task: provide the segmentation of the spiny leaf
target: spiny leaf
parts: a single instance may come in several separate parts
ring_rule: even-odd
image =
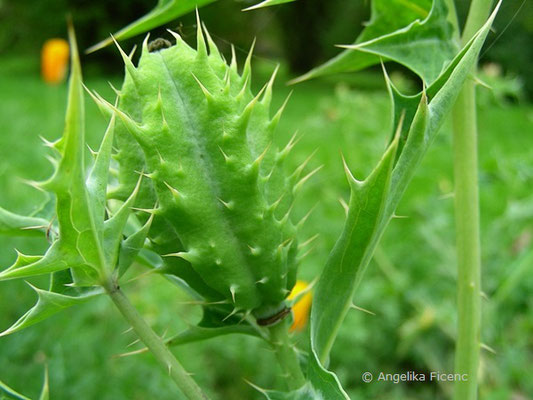
[[[380,162],[369,177],[363,182],[355,181],[348,173],[351,189],[348,214],[343,231],[330,255],[317,286],[317,292],[322,294],[315,298],[312,311],[313,330],[311,339],[314,346],[318,351],[319,360],[324,363],[335,338],[331,331],[336,332],[349,308],[354,291],[356,278],[361,272],[361,261],[365,258],[365,254],[375,237],[376,228],[379,224],[387,198],[398,141],[396,139],[391,144]],[[335,293],[335,296],[324,296],[323,293]]]
[[[142,176],[139,177],[138,183],[133,192],[127,200],[112,217],[105,221],[104,226],[103,244],[106,258],[106,264],[112,266],[116,265],[121,241],[123,236],[123,232],[135,202],[140,186]]]
[[[113,36],[116,40],[123,40],[149,31],[165,24],[195,9],[216,1],[217,0],[158,0],[157,6],[147,14],[115,33]],[[113,43],[112,39],[108,38],[92,46],[85,53],[90,53],[103,48]]]
[[[390,85],[390,92],[393,103],[395,122],[402,114],[404,128],[396,121],[396,134],[392,144],[397,140],[401,140],[398,157],[386,156],[372,174],[376,179],[368,179],[361,184],[352,181],[352,194],[345,228],[330,256],[317,286],[311,317],[311,348],[322,366],[328,362],[329,352],[342,321],[351,304],[352,298],[384,230],[392,217],[399,202],[418,165],[452,107],[456,97],[476,62],[481,48],[497,12],[499,4],[487,22],[450,64],[444,73],[426,91],[411,98],[402,95]],[[372,213],[379,214],[379,218],[370,218],[365,212],[370,206]],[[363,196],[361,201],[354,201],[358,192]],[[393,170],[386,175],[385,170],[393,166]],[[378,207],[377,201],[383,201]]]
[[[120,248],[117,267],[119,272],[119,276],[122,276],[131,265],[132,265],[140,251],[143,247],[152,223],[154,217],[150,217],[143,227],[121,242]]]
[[[341,387],[337,377],[332,373],[323,369],[312,355],[307,370],[307,383],[302,387],[297,390],[289,392],[284,392],[268,390],[263,389],[255,385],[250,385],[263,394],[267,400],[350,400],[345,391]]]
[[[69,82],[69,91],[64,133],[61,139],[57,143],[57,147],[61,154],[59,165],[53,176],[42,186],[56,194],[57,199],[56,210],[59,229],[59,239],[54,244],[56,255],[60,260],[64,255],[69,263],[75,254],[83,259],[82,264],[88,265],[96,271],[101,271],[104,267],[104,254],[99,238],[99,224],[93,213],[100,208],[93,209],[94,202],[89,193],[86,183],[85,154],[85,110],[81,71],[74,30],[70,26],[69,31],[69,39],[71,47],[71,74]],[[101,183],[94,180],[100,179],[107,156],[104,147],[101,157],[97,158],[96,171],[88,181],[98,183],[91,188],[101,191]],[[76,283],[94,284],[94,274],[87,274],[85,270],[77,270],[73,272]],[[98,203],[101,210],[101,198]],[[109,141],[103,141],[105,146]],[[76,263],[68,266],[75,267]]]
[[[410,0],[406,1],[390,0],[373,0],[372,5],[372,18],[370,22],[353,45],[341,46],[347,49],[334,58],[293,81],[293,83],[329,74],[352,71],[357,71],[379,63],[381,58],[397,62],[404,65],[419,75],[427,84],[431,84],[439,75],[447,63],[454,57],[458,48],[452,25],[448,21],[447,10],[444,0],[434,0],[431,10],[427,13],[430,1],[424,0]]]
[[[13,236],[41,236],[45,234],[50,222],[42,218],[22,216],[8,211],[0,207],[0,234],[3,234]]]
[[[499,2],[487,22],[453,60],[443,73],[427,90],[410,99],[406,96],[402,96],[395,89],[396,95],[392,95],[393,109],[398,110],[405,109],[407,114],[413,115],[413,120],[409,123],[411,132],[407,138],[406,147],[401,153],[395,166],[391,187],[391,194],[385,215],[393,215],[395,209],[423,156],[434,139],[449,113],[465,81],[471,77],[472,68],[476,64],[479,53],[488,34],[501,3]],[[414,112],[414,100],[418,101],[418,107]],[[386,220],[381,223],[386,225]],[[427,101],[427,111],[425,105]]]
[[[82,266],[84,263],[77,253],[63,246],[60,241],[56,241],[48,250],[44,256],[27,256],[19,254],[15,263],[10,267],[0,272],[0,281],[19,278],[23,278],[50,273],[67,269],[68,268]]]
[[[115,114],[113,114],[109,123],[90,173],[86,181],[86,185],[90,201],[89,203],[92,207],[92,212],[95,218],[96,228],[100,235],[103,230],[103,223],[105,214],[106,196],[110,163],[113,143],[115,123]]]
[[[31,399],[17,392],[1,381],[0,382],[0,395],[3,395],[8,396],[7,399],[20,400],[31,400]]]
[[[69,296],[48,291],[37,288],[28,283],[33,290],[37,293],[38,297],[37,303],[9,328],[1,333],[0,336],[5,336],[16,332],[41,321],[51,316],[68,307],[85,302],[98,295],[103,293],[103,289],[100,288],[78,289],[79,293],[75,295]]]
[[[53,176],[40,186],[55,194],[57,220],[60,234],[43,257],[28,259],[19,257],[14,265],[0,273],[0,280],[26,277],[57,272],[71,268],[74,281],[77,285],[91,286],[95,284],[106,266],[104,250],[104,223],[106,190],[114,127],[114,118],[112,118],[93,167],[88,177],[85,166],[85,112],[81,76],[81,70],[73,28],[69,25],[69,36],[71,48],[71,73],[64,133],[61,139],[54,143],[54,147],[59,153],[61,157]],[[111,231],[118,236],[116,247],[117,252],[122,232]],[[108,225],[113,223],[113,218]]]

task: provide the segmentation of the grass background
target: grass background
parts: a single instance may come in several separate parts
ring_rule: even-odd
[[[353,302],[377,315],[354,311],[348,315],[332,353],[331,364],[352,399],[445,399],[452,389],[448,384],[362,383],[362,372],[385,373],[452,371],[455,328],[455,274],[452,196],[453,192],[451,138],[448,125],[443,128],[418,171],[396,213],[403,218],[392,220]],[[481,398],[489,400],[528,400],[533,392],[533,281],[531,272],[533,265],[533,106],[523,103],[509,103],[480,88],[479,126],[480,180],[482,220],[484,311],[483,341],[496,352],[483,351],[481,369]],[[289,169],[295,168],[315,149],[319,149],[310,168],[325,165],[302,193],[295,211],[296,219],[317,205],[302,234],[302,239],[320,233],[316,248],[301,265],[300,277],[309,281],[318,275],[342,227],[344,213],[338,198],[348,199],[349,191],[341,164],[341,151],[357,178],[365,178],[380,157],[390,133],[389,103],[379,75],[360,75],[355,78],[309,82],[296,87],[278,130],[277,143],[283,146],[297,128],[303,136],[289,161]],[[121,333],[128,328],[108,299],[102,297],[0,340],[0,379],[32,398],[40,391],[44,364],[50,369],[51,398],[116,400],[177,399],[173,385],[148,354],[120,359],[115,355],[137,348],[133,333]],[[19,212],[30,212],[39,202],[41,194],[23,183],[21,179],[45,179],[52,171],[39,135],[49,140],[58,138],[62,131],[67,86],[49,87],[40,81],[36,64],[29,59],[3,58],[0,62],[0,206]],[[229,336],[176,348],[175,353],[214,400],[262,399],[242,378],[266,388],[280,387],[279,371],[271,351],[252,337]],[[201,317],[198,308],[187,303],[187,295],[160,277],[152,276],[124,283],[125,290],[158,333],[175,334]],[[0,284],[0,331],[8,327],[34,303],[36,295],[23,281],[8,281]],[[42,240],[1,237],[0,266],[7,266],[15,259],[14,247],[25,253],[37,254],[47,247]],[[94,105],[87,98],[87,133],[89,146],[96,147],[107,124]],[[112,99],[112,93],[104,77],[87,73],[86,85]],[[280,105],[290,89],[283,85],[288,78],[282,74],[277,86],[275,104]],[[272,65],[258,62],[258,86]],[[294,337],[304,352],[307,348],[304,331]],[[32,284],[46,288],[46,279],[31,279]],[[120,86],[120,78],[110,77],[115,86]],[[130,276],[142,273],[142,268],[136,267]]]

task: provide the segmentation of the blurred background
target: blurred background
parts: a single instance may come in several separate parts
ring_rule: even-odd
[[[389,104],[380,68],[307,82],[288,88],[285,82],[339,53],[334,44],[352,43],[369,17],[369,2],[360,0],[299,0],[291,4],[245,13],[241,12],[251,1],[221,0],[201,9],[201,16],[222,52],[229,57],[230,42],[235,44],[239,60],[243,60],[253,39],[257,37],[254,85],[259,88],[279,62],[281,69],[275,92],[275,108],[295,89],[275,139],[284,145],[297,128],[304,135],[289,163],[289,170],[299,165],[314,149],[319,149],[312,166],[325,165],[303,193],[296,209],[297,218],[316,205],[301,239],[320,233],[316,247],[301,266],[300,278],[311,281],[320,271],[343,225],[344,212],[338,198],[349,198],[340,156],[341,150],[358,178],[364,178],[380,157],[390,133]],[[478,88],[480,135],[479,139],[484,281],[484,324],[480,398],[487,400],[533,400],[533,137],[533,3],[505,0],[482,55],[480,78],[493,88]],[[452,371],[455,330],[455,276],[451,144],[449,126],[445,126],[430,150],[397,211],[402,218],[392,220],[353,302],[376,315],[353,310],[348,316],[332,354],[331,363],[352,399],[446,399],[452,390],[448,384],[361,383],[362,372]],[[65,16],[68,11],[73,15],[80,48],[85,49],[148,12],[156,4],[150,0],[78,1],[0,0],[0,206],[19,212],[29,212],[39,204],[41,194],[23,183],[23,179],[40,180],[52,173],[40,136],[52,141],[61,135],[66,101],[66,83],[51,87],[41,80],[39,63],[42,45],[48,38],[66,37]],[[120,358],[115,355],[137,348],[132,333],[121,334],[127,327],[108,299],[101,298],[63,313],[14,335],[0,338],[0,380],[33,398],[39,393],[44,365],[50,368],[51,399],[107,399],[112,400],[176,399],[172,383],[161,373],[150,355]],[[263,398],[242,379],[267,388],[280,387],[279,370],[269,349],[253,338],[229,336],[176,348],[175,353],[215,400],[243,400]],[[187,303],[187,295],[161,277],[151,276],[129,281],[124,287],[157,333],[175,334],[200,318],[200,310]],[[85,84],[110,99],[114,98],[108,81],[120,88],[123,65],[117,50],[111,47],[82,57]],[[36,295],[23,281],[0,283],[0,331],[8,327],[34,304]],[[1,237],[0,266],[7,266],[15,259],[14,247],[26,254],[40,254],[47,246],[39,239]],[[93,149],[101,139],[107,122],[87,98],[87,135]],[[399,66],[387,65],[395,83],[406,92],[419,90],[419,81]],[[165,26],[179,32],[188,42],[195,43],[195,16],[188,15]],[[307,351],[306,333],[294,336],[303,352]],[[122,42],[126,51],[142,41],[142,36]],[[463,21],[469,1],[458,1],[459,14]],[[47,279],[31,279],[32,284],[45,288]],[[140,266],[130,272],[130,279],[144,271]],[[162,27],[153,36],[169,37]]]

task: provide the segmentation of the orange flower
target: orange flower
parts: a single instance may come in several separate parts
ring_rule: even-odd
[[[67,41],[63,39],[49,39],[43,45],[41,53],[41,72],[43,80],[47,83],[52,84],[59,84],[65,79],[69,56],[69,45]]]
[[[312,299],[312,295],[310,291],[300,296],[296,303],[292,306],[293,316],[293,323],[289,331],[300,331],[304,329],[306,325],[309,318],[309,313],[311,305]],[[308,282],[298,280],[287,299],[291,300],[295,298],[303,291],[308,287]]]

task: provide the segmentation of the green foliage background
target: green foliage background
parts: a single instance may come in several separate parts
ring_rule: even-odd
[[[455,288],[451,146],[449,128],[445,126],[425,158],[399,208],[400,217],[391,223],[354,302],[359,306],[374,312],[375,316],[356,311],[349,313],[332,353],[332,365],[352,399],[442,399],[452,387],[433,384],[414,385],[360,382],[362,373],[452,370]],[[533,390],[533,310],[531,269],[533,265],[533,106],[523,102],[507,102],[508,81],[496,75],[492,85],[503,89],[495,94],[479,87],[481,201],[485,304],[483,341],[497,352],[483,352],[481,398],[491,400],[529,397]],[[380,74],[366,73],[311,82],[297,86],[283,119],[276,139],[285,144],[296,129],[305,134],[289,163],[294,168],[315,149],[319,149],[313,166],[325,165],[301,196],[296,213],[301,216],[318,204],[305,228],[307,236],[321,233],[316,247],[301,267],[301,277],[311,281],[318,274],[342,227],[344,212],[337,199],[349,196],[340,157],[341,150],[358,179],[367,176],[383,151],[389,135],[389,105]],[[14,388],[32,397],[40,391],[43,365],[50,366],[51,399],[175,399],[172,382],[160,373],[150,354],[120,359],[112,356],[137,348],[132,333],[119,334],[127,328],[108,300],[102,297],[11,336],[0,338],[0,378]],[[51,173],[39,135],[51,140],[62,133],[67,86],[47,87],[38,77],[38,52],[43,39],[64,32],[63,12],[71,5],[68,1],[23,3],[0,0],[0,89],[2,132],[0,139],[0,206],[20,212],[28,212],[41,194],[23,183],[21,179],[42,179]],[[185,365],[214,399],[260,399],[260,395],[243,381],[243,377],[262,387],[280,387],[279,370],[271,353],[255,339],[232,336],[174,349]],[[294,17],[292,6],[243,16],[238,12],[244,5],[221,0],[202,12],[210,31],[245,48],[255,33],[267,39],[260,40],[256,85],[264,81],[274,65],[265,59],[283,56],[302,33],[287,25]],[[125,284],[124,289],[157,332],[176,333],[201,317],[198,308],[187,303],[187,297],[160,277],[147,276]],[[120,15],[126,23],[145,12],[153,3],[119,1],[111,3],[76,2],[74,10],[82,44],[88,46],[125,23],[108,15]],[[319,49],[308,62],[313,64],[336,53],[330,43],[350,43],[355,36],[354,26],[366,17],[362,2],[353,1],[332,30],[326,29],[341,7],[336,0],[321,22],[314,15],[315,41],[307,51]],[[531,70],[531,51],[524,44],[532,37],[528,6],[487,54],[515,73]],[[0,331],[7,327],[34,303],[34,292],[21,281],[9,281],[0,286]],[[102,56],[87,57],[86,84],[111,99],[107,78],[120,87],[120,78],[103,76],[101,59],[113,60],[105,73],[121,71],[119,56],[111,49]],[[47,245],[38,239],[1,239],[0,266],[8,266],[14,259],[13,247],[27,253],[42,251]],[[98,144],[107,123],[88,98],[87,131],[92,148]],[[275,91],[275,104],[279,105],[290,90],[284,84],[290,77],[287,59]],[[516,10],[507,3],[496,29],[502,29]],[[393,78],[407,89],[415,83],[398,71]],[[18,20],[11,29],[4,29],[5,17]],[[192,19],[183,18],[183,32],[191,31]],[[43,280],[32,279],[31,283],[44,288]],[[95,18],[102,22],[85,30]],[[307,349],[303,333],[298,344]],[[227,42],[216,39],[224,50]]]
[[[239,11],[257,2],[250,0],[218,0],[202,9],[202,18],[209,27],[211,34],[223,39],[218,45],[227,49],[230,42],[238,47],[247,48],[252,38],[257,35],[262,52],[270,57],[286,59],[294,72],[302,73],[331,58],[339,52],[332,44],[349,44],[358,36],[370,14],[369,1],[359,0],[307,0],[245,13]],[[73,14],[81,49],[85,48],[105,38],[151,10],[157,2],[153,0],[117,0],[113,1],[63,0],[48,1],[32,0],[21,1],[11,0],[0,0],[0,54],[37,54],[45,39],[51,37],[66,37],[65,16],[68,11]],[[504,1],[493,29],[497,35],[489,39],[486,47],[491,49],[482,57],[483,61],[494,61],[501,65],[506,73],[520,76],[529,95],[533,95],[533,75],[529,74],[533,67],[533,4],[525,0]],[[113,55],[113,49],[108,49],[82,60],[82,64],[113,74],[121,64]],[[167,26],[174,29],[179,28],[184,37],[194,37],[194,15],[188,15]],[[469,1],[457,1],[459,20],[465,21]],[[161,29],[156,32],[165,32]]]

